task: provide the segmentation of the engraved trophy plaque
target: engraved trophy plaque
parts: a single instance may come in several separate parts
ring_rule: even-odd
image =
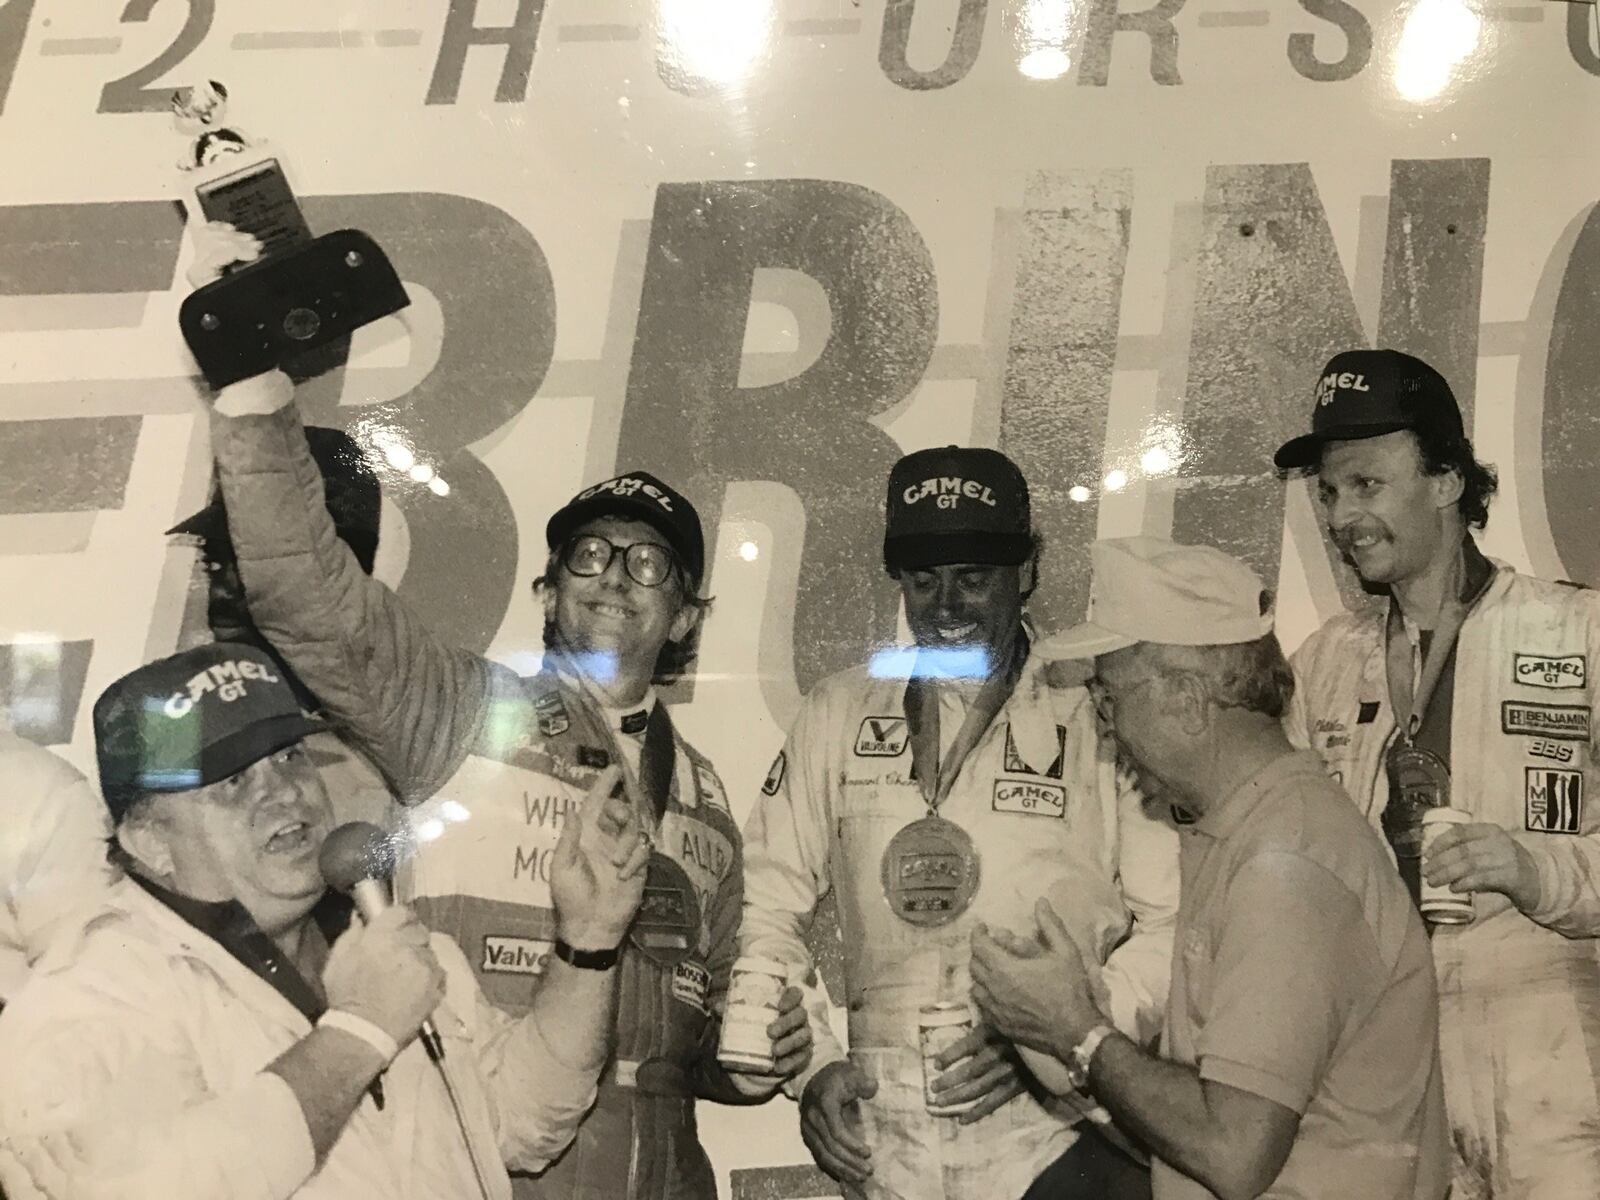
[[[224,222],[256,236],[263,248],[257,261],[235,267],[187,297],[179,312],[183,336],[208,383],[215,389],[281,366],[301,353],[327,344],[410,304],[402,284],[383,250],[367,235],[351,228],[314,237],[294,196],[280,155],[269,145],[226,125],[227,89],[212,80],[173,96],[175,125],[191,139],[180,162],[181,198],[191,221]]]

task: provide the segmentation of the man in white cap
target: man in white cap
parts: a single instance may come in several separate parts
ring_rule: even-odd
[[[1113,1030],[1094,997],[1079,947],[1047,901],[1038,905],[1038,931],[977,931],[973,951],[974,998],[989,1020],[1011,1039],[1071,1062],[1098,1100],[1158,1155],[1152,1183],[1155,1200],[1250,1196],[1379,1200],[1438,1200],[1448,1192],[1448,1154],[1437,1047],[1436,993],[1425,931],[1378,838],[1309,752],[1295,752],[1280,728],[1295,682],[1273,633],[1269,597],[1251,568],[1217,550],[1140,537],[1095,544],[1088,621],[1040,648],[1057,659],[1095,658],[1091,690],[1144,789],[1162,793],[1191,817],[1180,838],[1182,886],[1169,1006],[1159,1058]]]

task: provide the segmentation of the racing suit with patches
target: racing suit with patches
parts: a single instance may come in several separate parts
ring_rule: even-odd
[[[746,828],[745,910],[740,936],[742,952],[810,967],[804,937],[818,901],[835,890],[843,938],[849,1054],[880,1086],[860,1107],[873,1169],[863,1193],[878,1200],[1017,1196],[1077,1138],[1076,1111],[1056,1099],[1022,1095],[969,1126],[926,1113],[918,1038],[919,1008],[969,996],[970,935],[975,922],[1032,935],[1037,898],[1048,897],[1090,962],[1101,965],[1102,1000],[1118,1028],[1147,1044],[1159,1031],[1167,997],[1179,884],[1177,835],[1168,821],[1146,812],[1139,792],[1117,773],[1112,745],[1099,731],[1091,701],[1082,686],[1052,687],[1041,664],[1030,657],[1016,688],[971,750],[938,812],[961,826],[975,843],[980,865],[978,888],[969,910],[941,928],[914,928],[890,911],[880,873],[886,847],[898,829],[924,816],[927,808],[912,774],[903,678],[877,678],[867,667],[845,671],[820,684],[805,701]],[[826,1020],[826,1003],[808,996],[815,1047],[811,1066],[790,1085],[798,1096],[818,1070],[845,1057]],[[939,688],[941,742],[947,743],[961,726],[965,706],[960,687]]]
[[[292,406],[267,415],[213,418],[213,441],[241,573],[256,623],[340,726],[381,770],[405,805],[417,851],[397,885],[429,926],[458,940],[490,1000],[512,1014],[526,1009],[555,934],[548,865],[562,828],[602,769],[619,753],[637,770],[640,747],[634,725],[603,711],[571,678],[547,669],[531,679],[439,641],[381,584],[364,575],[328,520],[316,468]],[[615,1060],[602,1079],[599,1100],[566,1153],[537,1178],[516,1177],[518,1198],[714,1197],[716,1180],[698,1138],[693,1101],[714,1068],[719,1009],[735,953],[742,880],[740,841],[721,783],[708,762],[675,734],[664,812],[643,814],[659,849],[681,866],[692,886],[693,926],[687,957],[664,966],[628,943],[619,970]]]
[[[1505,827],[1537,864],[1540,886],[1537,906],[1524,913],[1498,892],[1474,893],[1475,920],[1467,926],[1433,928],[1432,945],[1439,984],[1441,1053],[1447,1102],[1457,1154],[1454,1196],[1550,1199],[1600,1196],[1600,906],[1600,815],[1589,792],[1600,781],[1591,719],[1595,690],[1586,673],[1600,662],[1600,594],[1532,578],[1499,566],[1460,629],[1450,696],[1451,804],[1481,821]],[[1292,658],[1298,685],[1287,723],[1291,739],[1316,751],[1378,828],[1389,797],[1385,755],[1396,734],[1385,669],[1385,611],[1339,615],[1311,636]]]

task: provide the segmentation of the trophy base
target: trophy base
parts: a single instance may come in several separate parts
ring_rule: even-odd
[[[281,366],[299,354],[325,345],[410,304],[402,283],[384,252],[368,235],[355,230],[340,230],[259,260],[195,291],[181,304],[179,319],[183,336],[209,386],[216,389]]]

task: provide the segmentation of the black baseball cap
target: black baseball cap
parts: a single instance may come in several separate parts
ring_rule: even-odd
[[[698,513],[686,497],[656,477],[644,471],[632,471],[582,490],[548,520],[546,529],[547,545],[552,550],[559,548],[586,522],[600,516],[614,516],[643,521],[661,533],[686,568],[695,586],[699,586],[704,568],[704,537]]]
[[[197,647],[141,667],[111,684],[94,703],[93,718],[101,789],[114,820],[119,822],[139,793],[187,791],[226,779],[265,757],[329,727],[305,715],[277,665],[262,649],[248,644],[223,642]]]
[[[325,502],[340,538],[350,547],[364,572],[371,575],[378,545],[381,510],[381,491],[377,475],[368,463],[359,444],[344,431],[309,425],[305,430],[308,446],[324,480]],[[184,534],[202,538],[213,557],[232,556],[226,508],[219,488],[208,505],[167,531],[167,535]]]
[[[1323,447],[1329,441],[1360,440],[1403,430],[1437,429],[1449,436],[1464,437],[1462,415],[1448,383],[1440,373],[1420,359],[1393,349],[1363,349],[1338,353],[1326,365],[1316,385],[1311,432],[1286,442],[1273,456],[1276,467],[1287,470],[1318,465]]]
[[[1006,455],[992,449],[950,446],[914,452],[900,459],[891,469],[887,493],[884,560],[889,569],[912,569],[952,563],[1012,565],[1026,561],[1033,549],[1028,486],[1019,469]]]

